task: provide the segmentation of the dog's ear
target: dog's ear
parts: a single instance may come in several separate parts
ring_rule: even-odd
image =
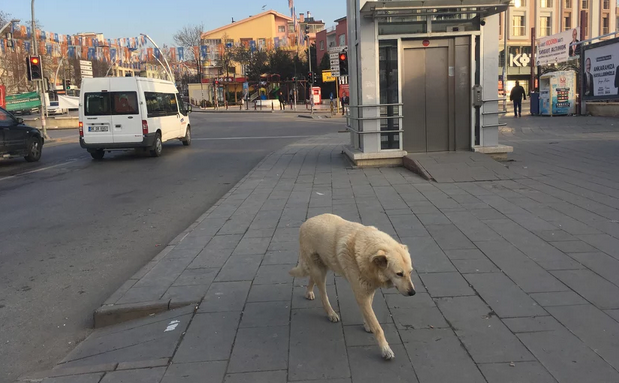
[[[402,248],[406,251],[408,252],[409,250],[407,245],[403,244],[401,244]]]
[[[383,268],[387,266],[388,262],[386,255],[386,251],[380,250],[372,257],[372,263],[373,263],[377,266]]]

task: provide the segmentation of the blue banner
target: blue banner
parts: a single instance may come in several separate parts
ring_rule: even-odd
[[[154,48],[154,56],[158,59],[160,59],[161,54],[159,49],[158,48]]]
[[[51,56],[52,54],[52,46],[51,44],[47,44],[46,47],[46,51],[48,56]]]
[[[251,40],[250,43],[250,48],[253,53],[256,49],[256,42],[253,40]]]
[[[177,56],[179,61],[184,61],[184,47],[177,47]]]
[[[87,56],[87,60],[95,60],[95,48],[88,48]]]
[[[55,42],[59,42],[59,37],[57,33],[55,33],[54,36],[54,40]]]
[[[68,54],[69,58],[75,58],[75,46],[69,46],[68,49]]]
[[[204,60],[205,60],[208,54],[208,47],[206,45],[202,45],[200,48],[201,55],[201,59]]]
[[[274,40],[274,48],[277,49],[280,47],[280,41],[279,37],[275,37]]]
[[[112,48],[111,47],[110,52],[111,61],[114,63],[116,62],[117,49],[116,48]]]

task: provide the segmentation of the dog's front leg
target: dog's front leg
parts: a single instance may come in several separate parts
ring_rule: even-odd
[[[365,317],[364,316],[364,321],[363,326],[364,324],[364,330],[369,333],[372,333],[372,329],[370,327],[368,323],[365,319]],[[369,299],[369,303],[370,307],[373,307],[373,301],[375,293],[375,291],[373,291],[370,296]]]
[[[357,296],[357,301],[362,313],[364,320],[375,337],[381,350],[382,357],[388,360],[394,358],[394,354],[385,338],[384,332],[378,321],[372,308],[371,299],[369,299],[369,294],[362,297]]]

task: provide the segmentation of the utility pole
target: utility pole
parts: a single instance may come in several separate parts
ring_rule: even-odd
[[[308,43],[308,55],[309,73],[312,73],[311,49],[311,44],[309,38],[309,25],[306,24],[306,26],[305,30],[306,34],[305,36]],[[309,94],[310,100],[311,114],[315,113],[314,112],[314,106],[313,87],[313,83],[314,79],[312,74],[311,80],[309,86]]]
[[[46,102],[44,84],[44,79],[43,60],[40,60],[41,71],[42,79],[36,81],[41,104],[40,110],[41,125],[43,132],[43,137],[46,139],[50,139],[47,133],[46,124]],[[32,37],[32,43],[34,56],[38,56],[38,51],[36,33],[35,13],[34,8],[34,4],[35,0],[31,0],[31,17],[32,29],[31,33]]]

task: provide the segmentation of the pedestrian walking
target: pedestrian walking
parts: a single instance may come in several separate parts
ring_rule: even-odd
[[[522,101],[523,99],[526,100],[526,93],[523,87],[519,83],[519,81],[516,81],[516,85],[511,91],[510,95],[510,99],[514,104],[514,111],[515,117],[521,117]]]
[[[279,92],[279,97],[280,106],[280,110],[284,110],[285,108],[285,100],[284,96],[282,92]]]

